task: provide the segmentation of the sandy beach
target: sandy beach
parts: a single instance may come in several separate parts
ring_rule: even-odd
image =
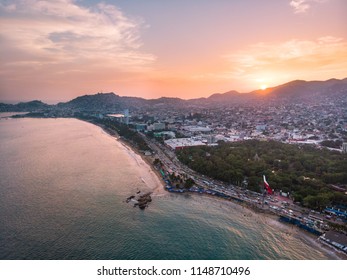
[[[145,184],[146,190],[144,191],[151,191],[153,196],[167,194],[164,188],[164,183],[160,174],[158,170],[155,169],[152,163],[155,157],[151,156],[146,156],[137,149],[129,144],[128,142],[120,138],[115,131],[111,131],[100,125],[93,123],[91,123],[99,127],[110,137],[115,140],[116,144],[129,155],[129,157],[133,160],[135,164],[139,166],[140,173],[141,179],[141,183]]]
[[[117,138],[117,141],[135,161],[137,165],[141,167],[141,180],[153,193],[153,195],[161,195],[167,193],[164,188],[164,183],[161,176],[158,171],[154,168],[152,164],[152,160],[154,160],[152,156],[147,156],[143,155],[140,151],[138,151],[134,148],[129,146],[129,144],[123,140]]]

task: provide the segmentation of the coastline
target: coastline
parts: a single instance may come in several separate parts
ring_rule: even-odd
[[[247,205],[242,203],[238,203],[235,201],[231,201],[216,197],[212,197],[208,195],[202,194],[194,194],[197,195],[202,195],[206,198],[214,201],[218,201],[222,204],[228,207],[242,211],[243,217],[248,218],[254,216],[258,218],[257,224],[259,222],[269,225],[273,225],[281,231],[282,236],[292,236],[298,239],[307,244],[314,249],[324,251],[326,255],[329,255],[329,260],[347,260],[347,255],[324,243],[320,242],[316,235],[301,229],[296,226],[287,223],[281,222],[275,214],[267,212],[261,212]]]
[[[268,224],[268,220],[273,223],[279,223],[292,230],[283,232],[283,234],[287,234],[294,235],[298,238],[304,242],[309,243],[312,248],[318,248],[322,250],[331,257],[331,259],[347,260],[347,256],[341,252],[338,251],[332,247],[319,241],[316,235],[313,234],[292,225],[292,226],[286,223],[280,222],[278,216],[273,213],[267,211],[252,207],[246,203],[230,200],[226,200],[222,198],[216,197],[212,197],[206,194],[196,194],[198,195],[202,195],[207,198],[217,200],[223,203],[231,203],[235,206],[242,207],[242,210],[247,210],[244,215],[246,216],[249,212],[253,213],[250,215],[258,215],[264,223]],[[117,140],[119,144],[129,151],[134,153],[136,156],[140,157],[143,162],[147,165],[151,172],[159,183],[153,189],[153,195],[164,195],[169,193],[165,189],[165,185],[162,176],[159,171],[155,169],[152,163],[154,159],[153,155],[149,156],[145,156],[142,152],[125,140],[120,137],[117,132],[110,129],[102,125],[93,122],[85,121],[99,127],[106,133]]]
[[[120,145],[121,145],[130,152],[134,153],[136,156],[140,157],[142,161],[146,164],[150,171],[150,174],[154,177],[156,182],[156,186],[152,189],[154,195],[161,194],[166,194],[165,190],[164,189],[164,183],[158,171],[156,170],[151,162],[149,157],[153,158],[151,157],[153,156],[146,156],[141,153],[138,149],[130,145],[129,143],[122,139],[118,138],[116,138]],[[143,178],[144,183],[147,184]]]
[[[152,155],[151,156],[147,156],[142,153],[142,152],[132,145],[127,141],[121,138],[117,133],[117,132],[110,129],[102,125],[96,123],[83,120],[80,120],[94,125],[101,128],[106,134],[113,138],[124,148],[129,152],[140,158],[146,165],[150,171],[151,175],[153,175],[154,182],[155,184],[154,189],[150,187],[148,182],[146,182],[142,177],[142,181],[152,190],[154,196],[156,195],[160,195],[167,194],[167,193],[164,188],[165,186],[163,179],[158,170],[155,169],[152,163],[154,159]]]
[[[306,240],[305,244],[310,244],[310,247],[315,248],[319,248],[324,251],[327,252],[330,257],[327,259],[336,259],[345,260],[347,259],[347,255],[339,252],[335,249],[319,241],[317,237],[304,230],[295,227],[294,230],[286,230],[294,227],[284,222],[279,221],[278,216],[272,213],[267,212],[257,208],[255,209],[246,203],[239,202],[205,194],[198,194],[196,195],[202,195],[206,198],[216,201],[216,200],[226,205],[231,205],[237,207],[241,210],[243,215],[245,216],[251,213],[258,216],[260,222],[264,222],[265,224],[274,223],[282,224],[285,230],[280,233],[284,235],[293,234],[302,240]],[[126,140],[122,138],[114,131],[100,124],[94,123],[90,121],[83,120],[76,118],[72,118],[81,121],[83,121],[96,126],[100,128],[108,137],[112,137],[120,145],[130,153],[141,159],[148,169],[150,174],[146,174],[152,176],[158,183],[152,189],[154,196],[169,195],[170,193],[165,190],[165,184],[160,173],[153,165],[153,155],[149,156],[145,156],[142,152]],[[129,154],[133,159],[137,161],[133,156]],[[148,188],[150,186],[145,182],[144,182]],[[194,193],[189,192],[189,195]]]

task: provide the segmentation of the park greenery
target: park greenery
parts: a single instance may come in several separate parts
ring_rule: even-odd
[[[178,152],[178,158],[185,164],[196,171],[207,176],[232,184],[245,187],[251,190],[258,192],[262,192],[262,175],[266,175],[267,180],[272,188],[278,191],[289,192],[294,201],[310,208],[321,210],[330,205],[347,205],[347,195],[342,192],[337,192],[333,188],[337,186],[342,186],[347,184],[347,155],[339,152],[330,151],[324,148],[320,149],[307,145],[292,145],[274,141],[264,141],[250,140],[248,141],[229,143],[220,142],[217,147],[205,146],[193,147],[184,149]]]

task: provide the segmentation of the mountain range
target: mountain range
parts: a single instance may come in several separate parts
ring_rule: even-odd
[[[247,93],[242,93],[235,91],[231,91],[223,93],[217,93],[213,94],[207,98],[201,98],[185,100],[184,99],[163,97],[156,99],[147,99],[136,97],[123,97],[113,93],[99,93],[91,95],[80,96],[67,102],[59,103],[55,105],[49,105],[37,100],[28,102],[23,102],[16,104],[10,104],[0,103],[0,112],[9,111],[33,111],[49,109],[65,109],[89,111],[108,111],[110,112],[118,110],[151,107],[170,107],[170,108],[191,106],[206,107],[215,107],[248,104],[273,103],[283,104],[313,102],[317,103],[338,98],[347,98],[347,78],[340,80],[336,79],[332,79],[325,81],[309,81],[297,80],[274,87],[263,90],[258,90]]]

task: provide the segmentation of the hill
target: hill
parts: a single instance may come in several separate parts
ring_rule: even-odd
[[[213,94],[207,98],[202,98],[186,100],[175,98],[162,97],[157,99],[147,99],[136,97],[123,97],[113,93],[100,93],[89,95],[80,96],[70,101],[57,104],[58,105],[49,105],[37,100],[29,102],[15,104],[17,105],[0,103],[0,112],[13,111],[35,111],[54,108],[55,109],[68,109],[86,111],[96,111],[111,112],[126,109],[162,107],[173,108],[181,108],[187,106],[214,107],[219,106],[240,105],[245,104],[249,105],[267,103],[275,103],[282,104],[310,102],[318,103],[326,102],[330,99],[343,98],[347,98],[347,78],[340,80],[336,79],[332,79],[325,81],[308,81],[298,80],[264,90],[258,90],[247,93],[242,93],[235,91],[230,91],[223,93],[217,93]]]
[[[35,101],[25,102],[21,102],[15,105],[11,104],[0,103],[0,112],[29,112],[41,110],[45,110],[50,108],[53,106],[43,103],[42,101],[34,100]]]

